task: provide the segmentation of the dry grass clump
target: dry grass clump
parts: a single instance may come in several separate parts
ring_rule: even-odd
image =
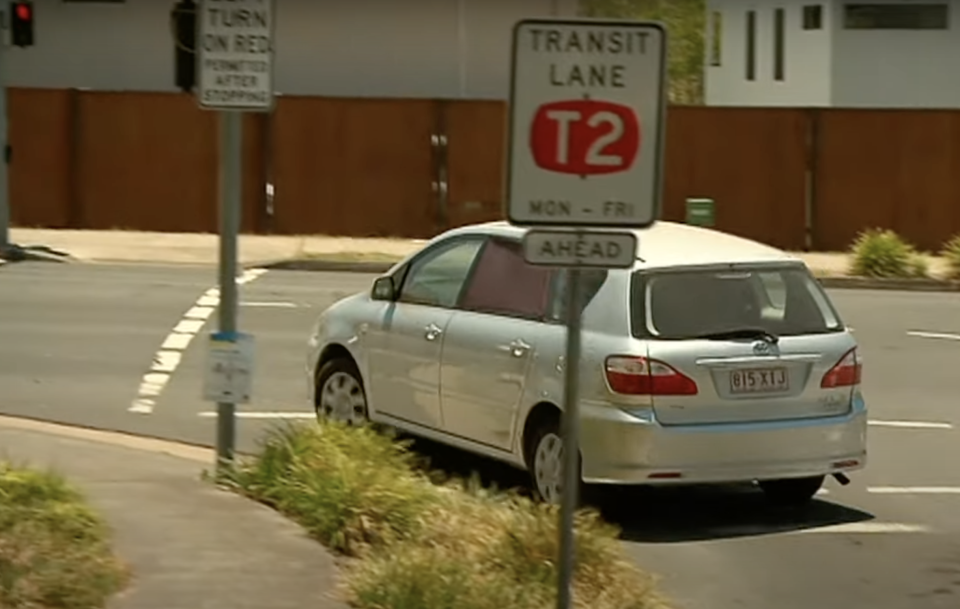
[[[123,587],[127,577],[127,571],[113,553],[110,541],[110,533],[105,523],[86,503],[82,495],[60,476],[52,472],[35,470],[0,461],[0,609],[86,609],[104,606],[109,598]]]
[[[418,467],[407,446],[368,427],[356,428],[330,425],[286,425],[269,434],[257,456],[241,464],[230,479],[239,491],[272,506],[302,524],[310,533],[333,550],[352,557],[344,583],[351,603],[364,609],[547,609],[555,604],[558,543],[556,509],[512,494],[490,492],[469,481],[436,485]],[[666,606],[651,578],[628,559],[618,540],[618,531],[590,510],[576,515],[576,539],[575,600],[578,606],[593,609],[659,609]]]

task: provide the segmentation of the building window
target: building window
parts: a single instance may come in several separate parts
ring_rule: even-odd
[[[723,30],[722,25],[722,13],[718,11],[714,11],[711,16],[710,61],[710,66],[721,66]]]
[[[809,5],[802,8],[802,26],[803,30],[818,30],[822,29],[822,5]]]
[[[756,12],[751,10],[746,12],[746,79],[753,82],[756,78]]]
[[[774,79],[782,82],[785,78],[785,12],[783,8],[779,8],[774,10]]]
[[[944,3],[910,4],[903,3],[897,4],[844,4],[844,28],[849,29],[941,30],[949,29],[949,5]]]

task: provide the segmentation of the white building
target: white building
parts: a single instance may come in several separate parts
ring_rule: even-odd
[[[279,93],[293,95],[424,98],[507,98],[509,86],[510,33],[513,23],[520,18],[577,14],[577,0],[277,0],[275,86]],[[35,46],[25,49],[6,47],[2,77],[8,86],[105,90],[174,91],[174,48],[169,13],[176,0],[35,0]]]
[[[708,0],[706,66],[706,104],[721,106],[774,106],[960,108],[960,0],[875,0],[871,2],[788,0]]]

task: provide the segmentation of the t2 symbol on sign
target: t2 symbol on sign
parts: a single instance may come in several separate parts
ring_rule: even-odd
[[[534,161],[538,167],[548,171],[583,176],[611,174],[627,170],[635,163],[638,154],[641,140],[640,125],[634,110],[627,106],[601,100],[580,99],[552,102],[541,105],[536,112],[530,128],[530,147]]]

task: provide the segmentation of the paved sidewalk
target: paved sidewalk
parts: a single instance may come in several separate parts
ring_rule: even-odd
[[[80,486],[113,527],[119,555],[133,567],[132,585],[109,605],[113,609],[340,609],[347,606],[334,597],[337,571],[332,557],[318,544],[307,538],[300,528],[266,508],[200,481],[199,475],[205,464],[186,458],[102,443],[76,437],[33,430],[0,418],[0,456],[39,467],[52,466]],[[129,438],[127,444],[136,445],[140,440]]]
[[[217,263],[219,237],[213,234],[161,233],[118,231],[98,231],[13,228],[11,232],[11,241],[21,246],[40,245],[63,251],[82,261],[178,263],[211,265]],[[329,255],[374,254],[395,258],[402,257],[422,246],[423,241],[415,240],[369,238],[357,239],[344,237],[241,235],[239,239],[239,258],[242,265],[259,264],[281,260]]]
[[[11,240],[21,246],[40,245],[63,251],[82,261],[98,262],[164,263],[214,265],[218,260],[218,236],[211,234],[195,234],[38,229],[11,229]],[[376,262],[391,262],[421,248],[424,240],[304,236],[240,235],[239,262],[246,266],[293,260],[323,260],[349,264]],[[849,257],[846,253],[828,252],[797,252],[815,274],[821,277],[844,277],[849,270]],[[940,278],[947,272],[944,261],[932,256],[929,260],[931,277]]]

